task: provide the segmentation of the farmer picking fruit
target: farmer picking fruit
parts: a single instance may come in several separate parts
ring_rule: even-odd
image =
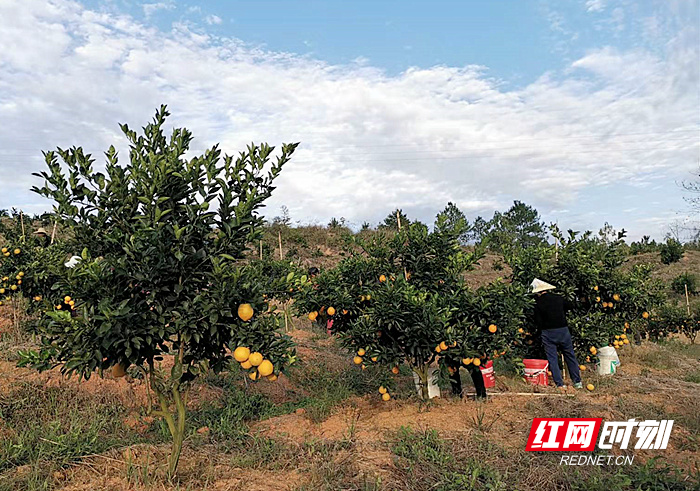
[[[537,327],[541,334],[541,338],[554,382],[558,388],[565,388],[558,362],[558,350],[561,350],[575,388],[582,388],[579,364],[576,358],[566,319],[565,311],[571,308],[570,302],[560,295],[550,292],[556,287],[536,278],[531,283],[532,293],[536,295],[535,301],[534,320]]]

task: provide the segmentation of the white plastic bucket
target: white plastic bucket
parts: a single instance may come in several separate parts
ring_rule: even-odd
[[[600,375],[610,375],[615,373],[620,363],[619,357],[615,348],[613,347],[607,346],[605,347],[598,348],[598,356],[599,360],[596,366],[597,373]]]
[[[429,399],[440,397],[440,389],[438,385],[438,368],[428,368],[428,393]],[[422,394],[420,380],[417,374],[414,371],[413,376],[417,392],[420,397]]]

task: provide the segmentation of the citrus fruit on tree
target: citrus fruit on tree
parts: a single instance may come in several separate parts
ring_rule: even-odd
[[[274,372],[274,368],[272,364],[269,360],[263,360],[258,367],[258,371],[261,376],[266,377],[270,375]]]
[[[244,321],[248,321],[252,318],[254,313],[253,309],[251,305],[247,303],[243,303],[245,304],[241,304],[238,308],[238,317]]]
[[[263,359],[264,359],[262,354],[258,352],[253,352],[255,353],[251,353],[248,359],[252,366],[256,367],[260,365],[263,361]]]
[[[242,363],[249,359],[249,357],[251,353],[249,348],[245,347],[237,347],[234,351],[234,359],[240,363]]]

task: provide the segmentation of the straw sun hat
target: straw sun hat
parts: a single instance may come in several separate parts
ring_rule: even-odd
[[[556,287],[539,279],[535,278],[531,284],[531,289],[532,293],[537,293],[549,290],[555,289]]]

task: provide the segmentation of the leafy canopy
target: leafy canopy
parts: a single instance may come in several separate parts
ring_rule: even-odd
[[[195,377],[203,364],[218,370],[225,368],[228,359],[227,350],[242,342],[270,357],[277,368],[284,362],[290,342],[275,334],[278,320],[274,316],[256,315],[268,310],[255,281],[256,274],[239,265],[248,241],[256,240],[262,220],[256,213],[274,189],[272,184],[298,144],[283,145],[281,155],[272,160],[273,146],[252,144],[236,158],[222,154],[217,145],[190,159],[185,158],[193,138],[189,129],[175,128],[169,138],[163,132],[168,111],[163,105],[140,135],[124,124],[120,127],[131,145],[128,162],[122,165],[113,146],[106,153],[105,173],[94,171],[94,159],[80,148],[44,153],[49,170],[36,174],[45,184],[32,190],[54,201],[55,214],[71,229],[75,251],[82,251],[82,260],[74,269],[62,269],[42,332],[46,350],[52,351],[52,362],[64,362],[63,370],[89,377],[93,370],[118,365],[152,366],[164,354],[180,353],[181,366],[176,376],[182,383]],[[236,316],[239,303],[251,303],[256,314],[248,323]],[[58,309],[64,296],[70,296],[75,303],[74,310]]]

